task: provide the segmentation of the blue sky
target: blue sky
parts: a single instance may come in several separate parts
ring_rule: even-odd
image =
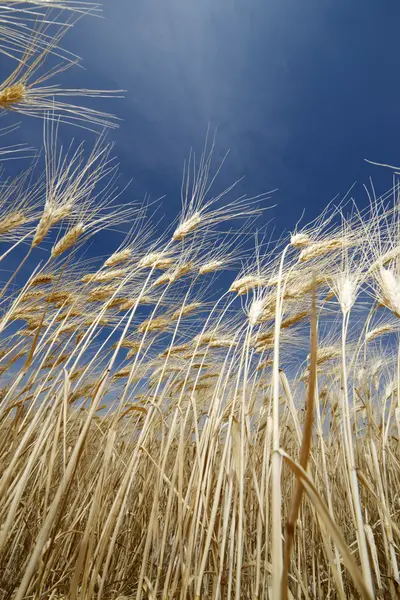
[[[397,30],[400,14],[400,6],[397,1],[377,2],[354,0],[197,0],[104,0],[104,19],[83,19],[67,37],[64,44],[82,57],[86,70],[73,69],[59,78],[64,87],[125,88],[125,99],[90,102],[94,106],[114,112],[122,119],[120,130],[110,132],[110,139],[116,140],[116,153],[121,163],[122,181],[134,178],[126,197],[142,197],[147,191],[153,199],[165,194],[161,210],[167,219],[179,210],[182,165],[191,145],[198,149],[202,147],[207,126],[218,127],[217,158],[230,148],[230,155],[220,179],[220,188],[245,175],[239,189],[253,195],[277,188],[271,201],[278,206],[266,214],[266,221],[274,217],[277,231],[292,228],[305,208],[306,221],[315,217],[333,197],[343,195],[357,181],[354,193],[360,206],[367,202],[361,186],[371,175],[381,193],[391,184],[390,172],[364,163],[364,158],[395,164],[400,163],[398,143],[400,136],[400,53]],[[90,144],[90,134],[63,128],[65,138],[86,136]],[[31,122],[25,136],[40,131],[40,125]]]
[[[397,0],[378,2],[354,0],[141,0],[103,0],[104,19],[87,18],[80,21],[64,40],[64,45],[82,57],[85,69],[71,69],[55,81],[66,88],[127,89],[123,99],[89,101],[90,106],[115,113],[121,118],[121,128],[109,132],[109,139],[116,142],[115,151],[121,166],[121,184],[134,180],[124,196],[126,200],[142,198],[147,192],[153,200],[164,195],[157,217],[165,216],[160,226],[168,225],[179,212],[182,166],[190,147],[202,149],[208,124],[218,128],[216,159],[231,151],[217,185],[219,191],[244,175],[238,191],[254,195],[278,188],[270,201],[277,206],[265,214],[264,222],[274,219],[276,237],[285,229],[292,230],[304,210],[304,223],[316,217],[335,196],[342,197],[356,183],[353,192],[360,208],[367,204],[367,197],[362,185],[371,176],[378,191],[382,193],[392,184],[390,171],[367,164],[364,159],[400,165],[400,48],[398,42],[399,4]],[[41,120],[21,119],[22,126],[13,139],[39,145],[43,126]],[[87,257],[112,252],[122,238],[108,233],[87,250]],[[71,127],[62,127],[59,140],[67,146],[73,136],[78,140],[86,137],[89,147],[95,142],[93,134]],[[0,77],[5,79],[10,67],[0,56]],[[7,268],[14,269],[21,258],[14,253]]]

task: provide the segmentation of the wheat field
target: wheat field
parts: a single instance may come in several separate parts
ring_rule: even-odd
[[[0,105],[5,146],[1,149],[0,242],[1,291],[0,342],[0,600],[255,599],[287,600],[400,599],[400,448],[400,187],[396,172],[390,190],[380,195],[367,186],[368,208],[361,211],[354,202],[330,204],[313,223],[295,226],[275,242],[258,231],[258,217],[271,206],[268,193],[252,198],[236,195],[236,186],[218,189],[218,175],[223,163],[214,161],[216,138],[209,132],[200,156],[191,151],[185,164],[181,189],[182,209],[173,224],[159,234],[149,205],[124,201],[118,181],[118,167],[104,129],[119,125],[114,116],[75,104],[73,99],[120,95],[120,91],[64,89],[51,83],[78,60],[62,49],[62,38],[81,17],[95,18],[99,5],[73,0],[0,0],[0,50],[13,67],[0,88]],[[28,148],[12,142],[17,115],[43,120],[42,160],[25,167]],[[60,144],[60,126],[72,133],[76,126],[94,131],[95,144]],[[89,256],[85,248],[95,236],[124,230],[128,233],[109,235],[110,247],[103,255]],[[7,178],[7,159],[21,162],[20,174]],[[250,236],[256,243],[250,252],[245,245]]]

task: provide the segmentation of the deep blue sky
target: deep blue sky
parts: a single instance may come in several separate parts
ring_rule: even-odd
[[[179,211],[182,164],[190,146],[201,149],[208,123],[219,128],[217,143],[219,156],[230,148],[230,156],[221,177],[221,188],[244,174],[240,190],[255,194],[278,188],[272,199],[279,206],[266,214],[268,221],[273,215],[278,230],[291,229],[305,208],[307,221],[316,216],[335,195],[344,195],[354,182],[360,182],[353,191],[361,207],[367,201],[361,186],[371,175],[381,193],[391,184],[390,172],[364,163],[364,158],[400,165],[400,50],[398,39],[400,4],[396,1],[324,0],[123,0],[103,0],[104,19],[88,18],[78,23],[63,43],[82,57],[86,71],[75,69],[61,76],[59,81],[66,87],[123,88],[127,91],[124,99],[99,101],[90,105],[115,112],[123,121],[119,130],[109,134],[115,141],[124,181],[134,178],[128,197],[142,197],[146,191],[154,199],[166,193],[161,212],[169,216]],[[32,124],[21,135],[37,133],[41,126]],[[70,128],[64,128],[65,139],[77,134]]]

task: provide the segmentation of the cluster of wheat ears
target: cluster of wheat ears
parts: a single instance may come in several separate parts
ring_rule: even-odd
[[[15,69],[0,87],[0,106],[5,120],[19,113],[44,119],[44,149],[39,159],[13,179],[0,175],[0,261],[2,269],[0,308],[0,599],[240,599],[399,598],[400,490],[400,236],[399,187],[396,177],[389,193],[379,197],[369,188],[369,207],[362,211],[351,205],[329,206],[318,219],[273,243],[259,235],[254,253],[245,246],[266,197],[234,197],[234,186],[215,194],[217,169],[212,160],[214,141],[210,136],[198,161],[192,152],[183,172],[181,215],[159,235],[144,206],[120,201],[117,167],[102,129],[116,123],[110,115],[58,101],[59,96],[99,96],[101,91],[64,89],[46,82],[78,61],[60,46],[63,35],[83,14],[98,12],[98,6],[72,0],[0,0],[0,53]],[[62,147],[56,136],[63,121],[100,132],[89,154],[83,144]],[[87,241],[103,230],[119,230],[125,223],[129,234],[105,256],[88,256]],[[27,149],[17,144],[2,149],[0,159],[17,158]],[[228,282],[226,291],[216,296],[217,281]],[[11,134],[13,122],[1,132]]]

